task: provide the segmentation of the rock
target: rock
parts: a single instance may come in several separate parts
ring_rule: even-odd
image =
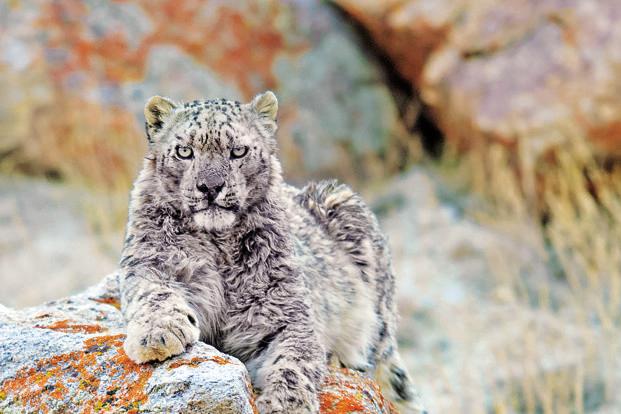
[[[293,179],[327,173],[345,177],[381,174],[387,151],[400,151],[391,147],[399,132],[397,111],[380,71],[360,50],[353,34],[333,9],[319,0],[275,2],[233,2],[182,0],[115,2],[76,1],[41,4],[33,0],[0,3],[0,17],[4,25],[0,37],[0,131],[8,138],[0,143],[0,161],[22,171],[72,176],[76,174],[110,186],[131,182],[144,149],[142,108],[149,97],[158,94],[181,100],[221,97],[244,100],[265,89],[273,89],[281,100],[280,127],[281,152],[287,174]]]
[[[384,399],[378,386],[375,382],[364,376],[352,370],[331,368],[330,373],[324,383],[320,398],[320,414],[370,413],[397,414],[397,412],[390,402]]]
[[[115,412],[147,413],[154,412],[180,413],[247,414],[256,413],[253,390],[245,366],[239,361],[204,343],[195,344],[181,355],[160,363],[137,365],[129,360],[122,349],[124,324],[119,308],[117,278],[113,273],[98,285],[75,296],[19,311],[0,306],[0,413],[41,412]],[[361,375],[350,371],[334,369],[327,378],[321,396],[321,409],[324,414],[359,413],[391,413],[392,408],[383,398],[377,385]]]
[[[621,15],[621,3],[615,0],[588,2],[577,0],[513,0],[509,2],[483,1],[418,0],[382,2],[335,0],[338,5],[363,24],[392,59],[396,68],[420,94],[424,103],[429,106],[440,128],[448,140],[463,149],[492,140],[512,147],[520,143],[528,154],[538,155],[562,142],[568,135],[583,136],[592,142],[600,153],[609,157],[621,156],[621,75],[618,70],[621,59],[618,45],[621,41],[621,30],[617,23]]]
[[[423,71],[432,53],[446,42],[449,35],[455,14],[463,6],[464,0],[423,0],[415,1],[389,0],[380,2],[369,0],[360,1],[352,0],[332,0],[342,9],[365,28],[376,42],[387,54],[391,58],[391,62],[404,78],[410,82],[413,88],[419,88]]]

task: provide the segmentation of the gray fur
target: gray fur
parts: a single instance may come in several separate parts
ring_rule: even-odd
[[[136,362],[161,360],[180,353],[199,338],[246,362],[255,387],[262,392],[256,402],[261,413],[317,413],[319,409],[317,394],[330,358],[348,367],[374,374],[384,385],[384,392],[406,412],[420,412],[418,399],[398,354],[395,336],[396,314],[394,277],[385,240],[371,211],[351,189],[332,181],[310,184],[301,191],[284,183],[276,153],[276,97],[268,91],[247,104],[223,100],[196,101],[179,105],[163,98],[152,98],[145,108],[149,151],[132,193],[126,239],[122,257],[122,309],[128,324],[125,352]]]

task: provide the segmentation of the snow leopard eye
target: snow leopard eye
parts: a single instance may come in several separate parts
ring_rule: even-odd
[[[237,147],[232,149],[230,157],[233,159],[236,159],[244,157],[247,153],[248,152],[248,148],[249,147],[246,146],[242,147]]]
[[[193,150],[189,147],[185,146],[178,146],[176,152],[179,158],[183,159],[187,159],[192,158],[193,154]]]

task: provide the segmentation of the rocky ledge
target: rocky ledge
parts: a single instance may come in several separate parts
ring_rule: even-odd
[[[195,344],[184,354],[161,363],[138,365],[129,360],[123,351],[124,323],[119,309],[117,277],[111,274],[99,284],[78,295],[23,310],[13,310],[0,305],[0,413],[42,412],[103,413],[111,412],[144,413],[154,412],[231,414],[236,413],[256,413],[253,390],[245,366],[235,358],[227,355],[204,343]],[[321,395],[321,413],[394,413],[393,408],[382,396],[377,385],[367,378],[352,371],[333,369],[326,379]]]

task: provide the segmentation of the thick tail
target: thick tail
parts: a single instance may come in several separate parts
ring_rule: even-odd
[[[419,394],[413,385],[408,373],[404,366],[398,353],[395,351],[391,356],[384,360],[379,362],[376,371],[376,378],[380,385],[384,395],[396,405],[401,414],[426,414],[427,412],[424,408]]]

